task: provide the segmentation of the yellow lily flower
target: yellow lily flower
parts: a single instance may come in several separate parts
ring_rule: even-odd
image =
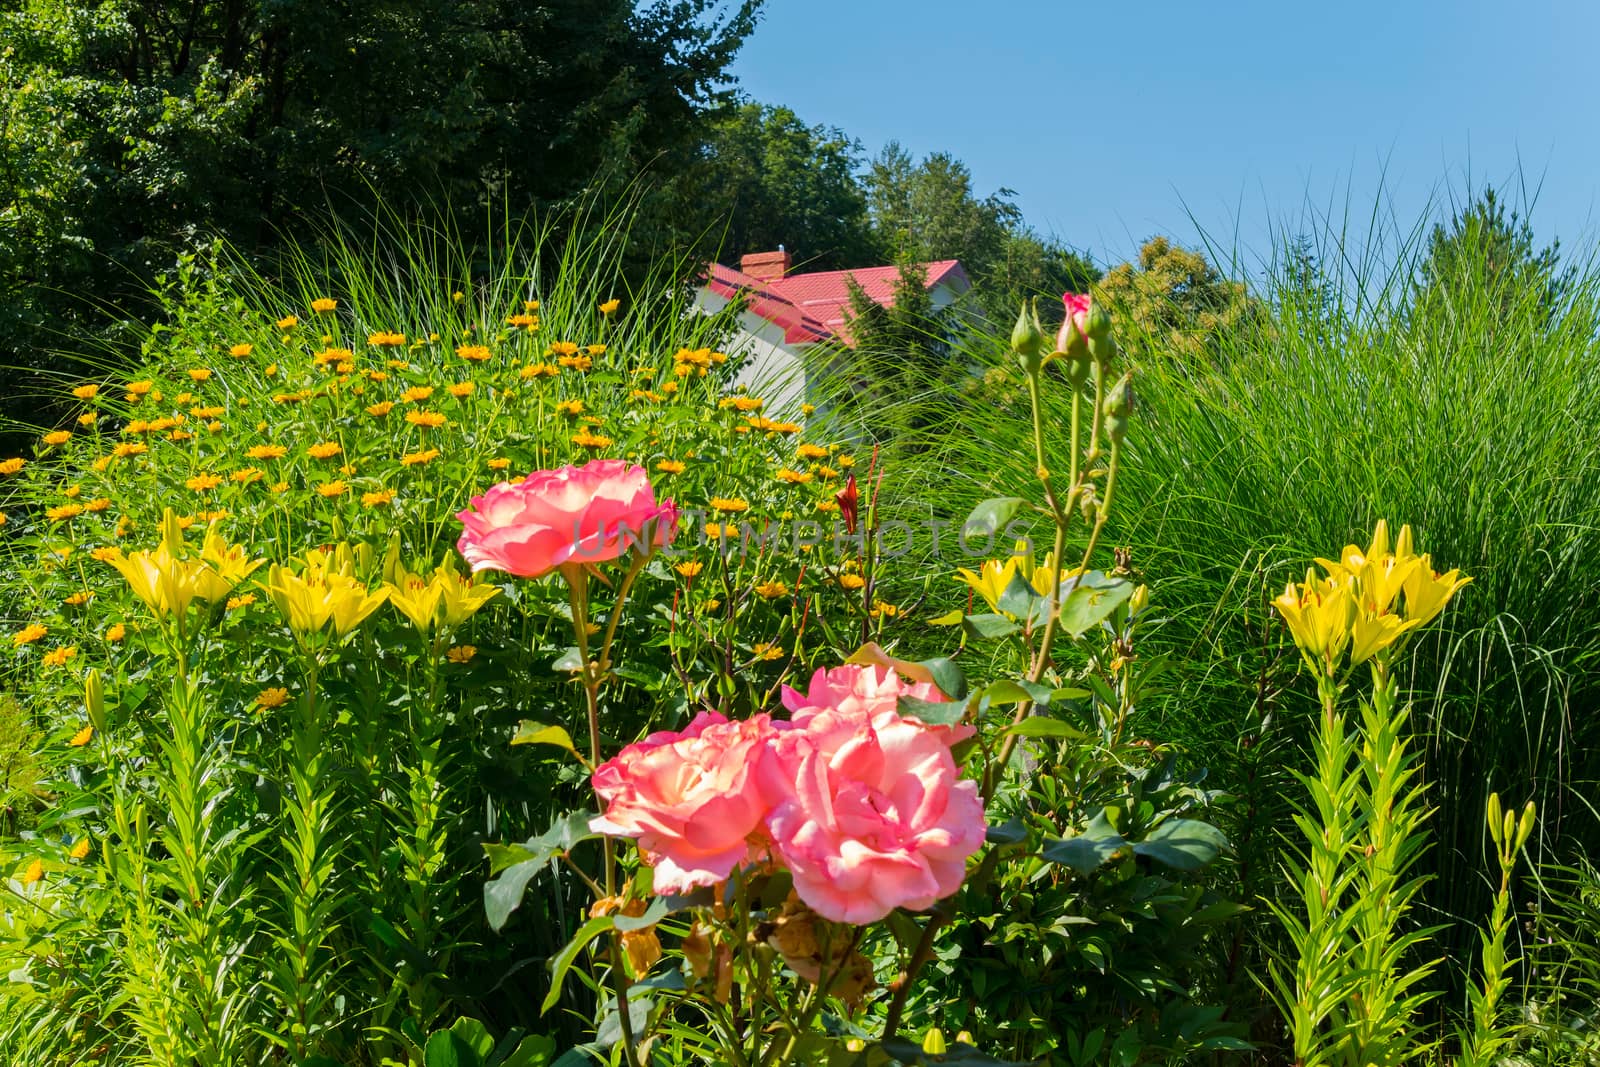
[[[163,516],[163,540],[155,549],[138,551],[128,554],[108,553],[103,558],[121,573],[135,594],[159,616],[184,614],[195,599],[215,601],[225,598],[239,582],[262,564],[261,560],[249,561],[242,546],[229,546],[215,532],[208,533],[199,558],[187,558],[188,549],[175,513],[169,508]]]
[[[1010,583],[1019,565],[1017,557],[1007,560],[988,560],[981,565],[977,573],[964,568],[958,570],[959,577],[990,606],[991,611],[999,612],[999,598]]]
[[[1401,636],[1420,625],[1420,621],[1414,620],[1403,621],[1394,614],[1372,615],[1363,613],[1357,617],[1352,626],[1351,635],[1351,665],[1356,666],[1394,644]]]
[[[1318,578],[1308,571],[1305,582],[1298,586],[1290,582],[1274,603],[1285,620],[1298,647],[1312,660],[1321,662],[1331,675],[1351,638],[1351,627],[1357,613],[1355,601],[1348,585]]]
[[[1050,598],[1056,594],[1058,587],[1064,591],[1069,591],[1073,582],[1082,573],[1081,569],[1061,570],[1056,567],[1052,553],[1047,553],[1037,566],[1028,551],[1028,542],[1018,541],[1014,555],[1008,560],[990,560],[983,563],[977,573],[963,568],[958,571],[959,577],[988,604],[992,611],[1012,617],[999,607],[999,600],[1016,576],[1020,575],[1040,597]]]
[[[303,636],[319,632],[331,623],[335,636],[343,637],[368,617],[390,596],[387,589],[371,592],[348,573],[353,562],[347,545],[341,553],[337,548],[333,555],[316,550],[307,553],[303,571],[297,574],[286,567],[274,565],[270,568],[267,591],[294,631]]]
[[[1460,577],[1459,569],[1452,570],[1442,575],[1432,570],[1430,557],[1425,555],[1419,558],[1419,566],[1409,575],[1404,588],[1405,597],[1404,612],[1408,620],[1420,625],[1427,623],[1441,613],[1456,591],[1473,580],[1469,577]]]
[[[436,569],[434,580],[441,590],[440,606],[443,624],[449,628],[459,625],[500,592],[499,587],[482,582],[477,574],[461,575],[456,571],[453,556]]]

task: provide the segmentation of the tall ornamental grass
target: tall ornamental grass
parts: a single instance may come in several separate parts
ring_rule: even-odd
[[[1454,924],[1462,960],[1493,887],[1457,872],[1487,867],[1482,812],[1490,791],[1538,803],[1542,821],[1530,853],[1538,862],[1600,841],[1595,805],[1600,614],[1592,606],[1600,565],[1600,258],[1578,258],[1560,300],[1495,279],[1498,263],[1470,248],[1438,278],[1434,299],[1418,300],[1419,240],[1383,253],[1330,230],[1315,249],[1326,273],[1309,276],[1287,241],[1279,247],[1252,327],[1225,336],[1208,363],[1181,358],[1119,316],[1119,340],[1148,354],[1134,370],[1136,432],[1119,482],[1117,518],[1105,535],[1153,577],[1153,599],[1171,608],[1156,643],[1174,659],[1163,728],[1234,795],[1240,878],[1249,897],[1273,892],[1291,765],[1301,765],[1316,718],[1302,696],[1290,696],[1295,658],[1266,605],[1324,546],[1355,541],[1380,518],[1410,523],[1435,553],[1476,576],[1476,584],[1417,645],[1399,682],[1413,701],[1428,802],[1437,806],[1425,909],[1429,921]],[[1008,493],[1032,478],[1033,452],[1009,415],[1026,398],[1000,352],[981,339],[966,346],[971,375],[931,385],[906,405],[942,407],[962,432],[920,440],[905,458],[902,477]],[[1248,983],[1243,950],[1226,964],[1237,979]],[[1071,414],[1058,404],[1050,419],[1064,428]]]

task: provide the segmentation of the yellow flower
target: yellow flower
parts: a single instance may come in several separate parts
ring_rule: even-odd
[[[456,664],[467,664],[475,655],[477,650],[475,646],[468,644],[467,645],[453,646],[447,650],[446,656],[449,661]]]
[[[94,729],[92,725],[86,725],[71,738],[68,743],[70,747],[83,747],[89,744],[94,735]]]
[[[490,458],[486,464],[489,469],[498,471],[507,469],[511,463],[511,459],[504,457]]]
[[[304,569],[298,574],[283,566],[273,565],[269,573],[267,588],[274,602],[286,618],[291,629],[302,636],[320,631],[331,623],[335,635],[341,637],[361,623],[387,599],[387,590],[371,593],[348,573],[353,565],[347,551],[330,554],[316,549],[306,554]]]
[[[78,386],[72,390],[72,394],[75,398],[83,400],[93,399],[98,393],[100,385],[91,383]]]
[[[757,585],[754,590],[758,595],[766,599],[774,599],[788,595],[789,589],[786,583],[776,580],[770,580]]]
[[[76,841],[69,852],[69,856],[73,859],[79,861],[86,859],[89,856],[91,848],[88,837],[83,837]]]
[[[61,521],[73,518],[82,513],[84,509],[82,505],[75,502],[65,504],[52,507],[46,509],[46,518],[51,521]]]
[[[743,413],[757,412],[765,405],[762,399],[745,396],[734,396],[725,398],[719,402],[719,408],[734,408]]]
[[[479,362],[487,361],[491,356],[491,351],[487,346],[477,345],[464,345],[456,347],[455,351],[457,356],[470,361]]]
[[[898,606],[892,603],[880,600],[876,602],[871,612],[872,616],[878,618],[893,618],[898,616],[900,612]]]
[[[347,490],[347,484],[340,479],[328,482],[320,483],[314,488],[318,494],[326,498],[331,498],[343,495]]]
[[[710,507],[716,511],[730,513],[741,513],[747,511],[749,507],[748,502],[740,498],[731,498],[713,497],[710,502]]]
[[[73,607],[83,606],[93,599],[94,595],[93,591],[81,590],[63,599],[62,603],[66,606]]]
[[[290,315],[275,321],[275,325],[280,330],[288,330],[298,325],[298,319],[295,315]]]
[[[22,886],[28,886],[37,883],[43,878],[44,871],[42,861],[36,858],[26,868],[21,878]]]
[[[192,368],[186,372],[190,378],[197,383],[202,383],[210,379],[212,375],[212,371],[207,368]]]
[[[361,502],[364,507],[372,508],[390,503],[394,499],[395,493],[393,489],[385,489],[362,493]]]
[[[864,587],[865,583],[865,579],[860,575],[852,573],[847,573],[839,576],[838,582],[841,587],[847,590],[858,590]]]
[[[311,308],[314,313],[323,314],[330,313],[334,311],[337,305],[337,301],[329,298],[319,298],[311,302]]]
[[[126,635],[126,628],[124,624],[120,623],[116,623],[107,628],[104,634],[104,640],[110,643],[117,643],[124,639]]]
[[[696,561],[686,561],[686,562],[675,565],[674,569],[677,573],[685,578],[692,579],[698,576],[703,571],[703,563]]]
[[[98,421],[99,415],[93,412],[86,412],[79,415],[76,420],[78,425],[86,427],[92,426]]]
[[[70,431],[59,430],[45,434],[41,439],[43,444],[47,446],[53,447],[65,444],[73,437]]]
[[[475,388],[475,384],[471,381],[452,384],[447,387],[447,391],[452,397],[463,398],[471,394]]]
[[[208,472],[204,472],[186,480],[185,486],[194,492],[204,492],[215,488],[222,483],[223,479],[218,475]]]
[[[611,299],[604,302],[599,305],[599,310],[602,315],[608,316],[616,312],[620,306],[620,300],[616,299]]]
[[[15,474],[25,466],[25,460],[20,457],[14,457],[0,462],[0,476]]]
[[[273,484],[269,487],[269,491],[275,494],[280,494],[285,492],[291,487],[287,481],[280,481]]]
[[[582,413],[585,409],[584,402],[580,399],[571,399],[558,402],[555,407],[557,413],[570,417],[574,417]]]
[[[477,582],[472,575],[462,575],[457,572],[452,561],[448,558],[427,578],[411,572],[396,560],[393,564],[393,580],[386,583],[390,602],[422,632],[437,626],[453,627],[463,622],[500,591],[498,587]]]
[[[681,472],[686,469],[686,464],[681,461],[668,459],[664,459],[655,464],[655,469],[659,472],[667,474],[676,474]]]
[[[76,656],[77,652],[76,646],[65,646],[53,650],[45,654],[42,658],[42,665],[49,667],[62,666]]]
[[[613,438],[603,435],[593,433],[585,428],[570,438],[573,443],[582,447],[597,449],[609,447],[613,442]]]
[[[855,462],[853,456],[842,454],[835,457],[834,461],[838,467],[848,470],[854,466]]]
[[[198,559],[189,555],[182,535],[183,519],[167,508],[163,517],[163,540],[154,550],[144,550],[106,560],[121,573],[135,594],[158,615],[173,614],[181,616],[195,598],[211,601],[225,598],[234,586],[262,564],[261,560],[249,561],[241,546],[229,546],[213,533],[206,535]]]
[[[233,471],[230,477],[232,481],[242,484],[250,484],[263,478],[265,473],[252,465]]]
[[[526,300],[523,305],[524,311],[530,313],[538,311],[540,307],[540,301],[536,300]]]
[[[380,332],[370,333],[366,342],[372,347],[394,347],[403,346],[406,342],[405,335],[400,333]]]
[[[247,450],[246,456],[251,459],[275,459],[284,457],[287,452],[287,446],[272,444],[254,446]]]
[[[256,602],[257,598],[254,593],[246,593],[237,596],[231,597],[225,602],[225,609],[231,611],[248,606]]]
[[[230,355],[237,358],[244,358],[250,356],[253,351],[253,345],[246,343],[232,345],[229,350]]]
[[[401,399],[404,402],[418,402],[430,398],[435,390],[429,386],[415,386],[409,388],[402,394]]]
[[[807,472],[801,472],[786,468],[782,468],[775,475],[776,479],[791,484],[805,484],[813,480],[814,475]]]
[[[414,410],[406,412],[406,421],[411,424],[423,428],[436,428],[446,425],[449,421],[446,416],[439,412],[424,410]]]
[[[559,368],[548,363],[538,362],[522,367],[519,372],[519,377],[525,380],[529,380],[541,377],[554,377],[559,374]]]
[[[290,693],[286,687],[269,687],[260,692],[252,702],[254,707],[259,711],[263,711],[277,708],[288,702]]]
[[[783,649],[773,644],[766,642],[761,642],[752,646],[751,652],[757,659],[769,661],[775,660],[783,657],[784,653]]]
[[[1298,587],[1291,582],[1274,603],[1285,620],[1297,645],[1317,668],[1332,675],[1350,640],[1352,625],[1357,616],[1357,605],[1348,585],[1317,578],[1313,572],[1308,572],[1304,583]]]
[[[154,388],[154,384],[152,380],[140,380],[129,383],[126,388],[128,393],[136,397],[144,396],[150,394]]]
[[[804,416],[809,416],[815,413],[816,409],[815,405],[808,403],[803,403],[801,406],[801,414]]]
[[[568,356],[559,356],[557,362],[562,367],[577,370],[581,372],[590,370],[592,366],[592,358],[587,355],[572,355]]]
[[[113,449],[112,455],[116,458],[126,458],[146,453],[148,449],[145,444],[136,442],[123,442],[116,445]]]
[[[437,449],[429,449],[403,455],[400,462],[405,466],[424,465],[437,458],[442,453]]]
[[[306,448],[306,455],[318,459],[326,459],[339,455],[343,451],[341,445],[335,442],[321,442]]]
[[[797,456],[804,460],[817,460],[826,459],[829,454],[828,449],[809,443],[802,443],[796,450]]]
[[[218,406],[198,406],[190,409],[189,414],[197,419],[208,420],[215,419],[225,413],[225,408]]]
[[[388,401],[383,401],[367,406],[365,410],[371,416],[380,418],[385,416],[391,412],[395,403]]]
[[[63,495],[70,499],[75,499],[82,495],[82,487],[79,485],[71,485],[63,490]]]

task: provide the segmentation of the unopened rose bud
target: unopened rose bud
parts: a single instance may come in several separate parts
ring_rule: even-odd
[[[1089,351],[1097,364],[1103,369],[1109,369],[1118,351],[1111,329],[1111,319],[1104,309],[1092,305],[1089,311],[1086,331]]]
[[[1011,344],[1024,371],[1031,376],[1037,374],[1042,365],[1046,350],[1046,339],[1038,319],[1036,309],[1024,301],[1011,337]]]
[[[1065,293],[1063,297],[1065,316],[1056,340],[1056,352],[1061,356],[1069,359],[1088,355],[1088,324],[1092,301],[1088,294]]]
[[[1120,444],[1126,437],[1128,431],[1133,400],[1129,375],[1125,373],[1112,388],[1103,405],[1105,420],[1104,425],[1107,438],[1114,444]]]

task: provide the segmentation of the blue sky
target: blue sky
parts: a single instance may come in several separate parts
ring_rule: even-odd
[[[1587,245],[1600,220],[1600,82],[1594,75],[1600,4],[1582,0],[1490,4],[1474,0],[1219,3],[923,0],[768,0],[765,18],[733,67],[744,91],[759,101],[788,105],[807,123],[840,126],[870,154],[895,138],[915,154],[947,150],[968,164],[981,194],[1009,186],[1031,224],[1109,262],[1131,257],[1144,237],[1163,232],[1193,243],[1201,229],[1228,250],[1238,246],[1246,269],[1260,258],[1274,229],[1305,230],[1316,214],[1349,212],[1363,234],[1375,202],[1407,226],[1472,182],[1539,186],[1530,219],[1542,240],[1560,236],[1564,247]]]

